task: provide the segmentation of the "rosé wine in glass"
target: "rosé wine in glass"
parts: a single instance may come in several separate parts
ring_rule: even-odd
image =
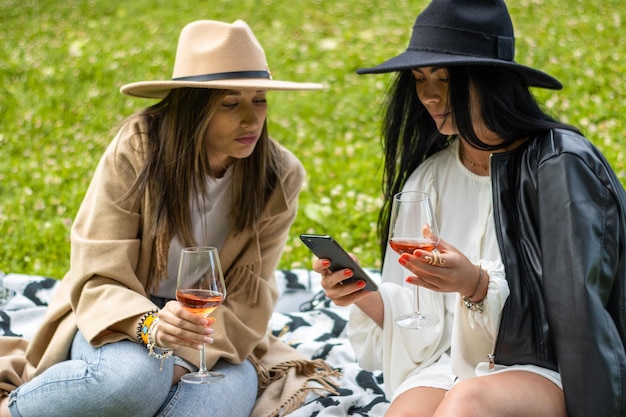
[[[417,249],[434,252],[439,242],[438,229],[430,201],[430,197],[427,193],[418,191],[406,191],[394,195],[390,220],[389,245],[399,255],[406,253],[412,254]],[[413,285],[414,303],[414,311],[400,316],[395,319],[395,323],[401,327],[415,329],[435,326],[439,320],[436,315],[426,314],[420,310],[419,297],[419,289],[418,285]]]
[[[201,246],[182,249],[177,280],[176,299],[184,308],[193,313],[205,317],[209,316],[215,309],[221,305],[226,296],[226,288],[218,252],[215,247]],[[186,383],[205,384],[224,378],[223,374],[207,370],[206,366],[205,347],[203,343],[200,353],[200,364],[198,372],[188,373],[182,376],[181,380]]]

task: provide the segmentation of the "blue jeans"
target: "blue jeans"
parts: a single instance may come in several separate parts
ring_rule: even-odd
[[[123,341],[94,348],[87,343],[81,333],[77,331],[71,350],[69,360],[54,365],[38,376],[14,390],[9,397],[9,409],[13,417],[65,417],[70,416],[93,417],[130,416],[134,417],[201,416],[249,416],[255,402],[257,389],[257,374],[252,364],[247,360],[240,365],[233,365],[221,360],[213,369],[226,373],[226,378],[212,384],[200,385],[181,383],[172,386],[174,362],[172,357],[164,361],[162,370],[159,369],[160,361],[149,356],[145,346],[129,341]]]

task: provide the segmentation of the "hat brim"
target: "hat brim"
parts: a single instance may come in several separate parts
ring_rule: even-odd
[[[443,54],[445,53],[417,50],[408,50],[403,53],[380,64],[373,67],[356,69],[358,74],[368,74],[385,73],[406,70],[419,67],[440,66],[473,65],[492,65],[506,67],[520,74],[526,81],[529,86],[558,90],[562,88],[562,83],[555,78],[541,71],[510,61],[461,55]]]
[[[192,81],[176,81],[172,80],[162,81],[151,81],[137,82],[124,85],[120,88],[120,93],[130,96],[145,98],[163,99],[172,89],[183,88],[229,89],[244,90],[319,90],[323,88],[323,84],[313,83],[303,83],[266,79],[234,79],[232,80]]]

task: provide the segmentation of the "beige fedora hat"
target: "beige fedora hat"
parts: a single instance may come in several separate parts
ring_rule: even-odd
[[[322,84],[284,81],[272,79],[264,51],[248,25],[244,21],[238,20],[231,24],[208,20],[199,20],[191,23],[184,27],[180,34],[172,78],[171,80],[137,82],[124,85],[120,90],[125,95],[148,98],[164,98],[171,89],[188,87],[193,88],[283,90],[317,90],[323,88]]]

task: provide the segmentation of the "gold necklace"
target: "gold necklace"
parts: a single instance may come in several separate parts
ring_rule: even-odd
[[[461,157],[463,161],[468,163],[471,167],[475,168],[479,168],[484,170],[487,171],[489,170],[489,166],[487,165],[476,163],[469,159],[466,155],[464,149],[464,148],[461,144],[460,149],[460,151]]]

